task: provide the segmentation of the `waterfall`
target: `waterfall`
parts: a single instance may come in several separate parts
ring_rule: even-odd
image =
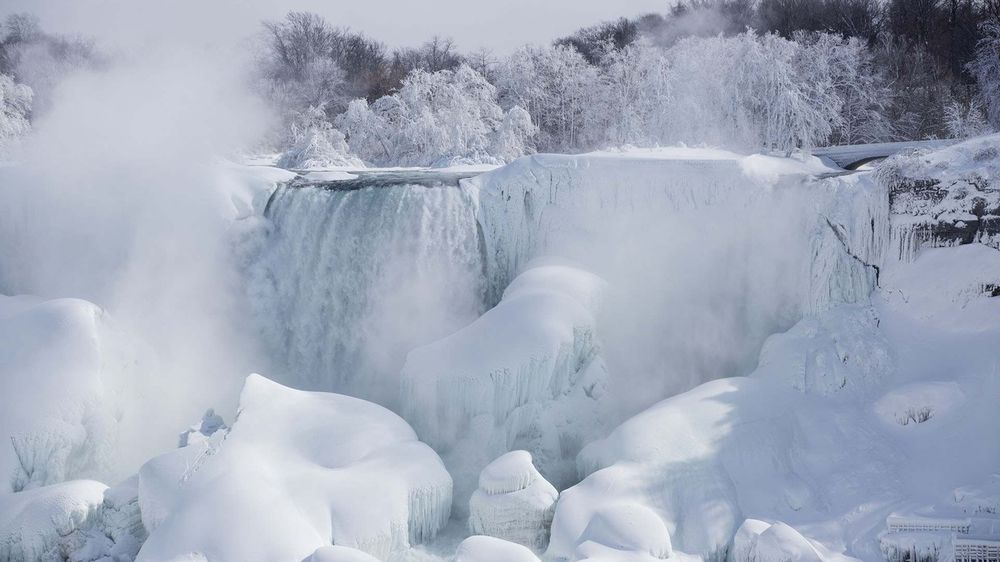
[[[483,269],[478,231],[471,200],[454,179],[390,177],[384,174],[345,182],[325,184],[293,184],[280,186],[269,201],[254,253],[245,266],[248,291],[265,345],[277,364],[279,379],[300,388],[342,392],[373,400],[394,408],[398,399],[399,373],[408,350],[443,337],[472,321],[484,311]]]

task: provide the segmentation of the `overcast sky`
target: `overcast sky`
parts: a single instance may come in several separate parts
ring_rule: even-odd
[[[580,27],[613,18],[665,10],[672,0],[506,0],[484,1],[462,0],[88,0],[0,0],[0,13],[27,11],[39,14],[46,28],[62,32],[79,32],[125,46],[160,41],[228,42],[254,32],[260,19],[279,17],[289,10],[307,10],[321,13],[333,23],[360,30],[393,46],[418,44],[434,34],[454,37],[463,51],[484,47],[503,53],[525,43],[547,42]]]

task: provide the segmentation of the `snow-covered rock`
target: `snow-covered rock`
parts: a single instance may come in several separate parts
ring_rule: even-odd
[[[581,446],[601,429],[603,423],[606,374],[595,326],[594,307],[605,284],[599,278],[574,266],[550,261],[529,268],[509,286],[501,302],[467,327],[443,339],[410,352],[402,373],[404,414],[421,437],[440,452],[456,483],[456,513],[464,513],[482,469],[496,457],[515,448],[528,451],[542,475],[559,488],[575,482],[574,456]]]
[[[0,560],[12,562],[29,562],[67,559],[71,552],[74,535],[94,517],[104,500],[107,486],[98,482],[85,480],[75,480],[15,493],[0,494]]]
[[[489,536],[471,536],[464,540],[457,549],[454,562],[539,562],[538,557],[525,546]]]
[[[756,538],[751,556],[746,562],[823,562],[823,557],[810,542],[793,528],[781,522],[777,522],[771,525]]]
[[[1000,134],[973,139],[937,150],[918,150],[892,156],[877,167],[875,175],[889,190],[892,209],[892,233],[894,258],[910,261],[924,248],[953,246],[977,242],[1000,248]]]
[[[379,562],[377,559],[364,552],[352,548],[336,545],[319,547],[305,562]]]
[[[135,404],[124,404],[126,397],[136,398],[127,389],[142,377],[136,366],[137,353],[127,337],[119,331],[106,313],[94,304],[78,299],[44,299],[28,296],[11,297],[0,295],[0,399],[0,439],[0,492],[23,490],[79,478],[113,479],[119,470],[120,426],[140,423]],[[130,441],[123,446],[145,450],[141,443]]]
[[[489,536],[520,544],[537,551],[543,550],[547,545],[549,528],[558,494],[557,490],[540,475],[533,465],[530,453],[523,451],[513,451],[499,457],[484,468],[479,477],[479,488],[474,492],[470,501],[469,529],[472,534]]]
[[[612,554],[625,553],[632,554],[627,558],[631,560],[637,558],[665,559],[672,556],[672,549],[668,530],[658,515],[650,509],[637,504],[624,503],[608,506],[594,513],[578,540],[575,553],[577,559],[586,560],[607,558],[610,550]]]
[[[257,375],[250,375],[241,394],[239,416],[228,433],[217,432],[204,443],[190,445],[153,460],[140,470],[139,497],[143,520],[151,532],[136,560],[147,562],[173,560],[198,553],[210,560],[304,560],[320,547],[333,544],[354,548],[381,558],[433,537],[449,518],[452,482],[436,454],[419,440],[402,418],[374,404],[348,396],[292,390]]]

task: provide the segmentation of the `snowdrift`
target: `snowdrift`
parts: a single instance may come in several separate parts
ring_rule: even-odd
[[[150,533],[136,560],[153,562],[194,558],[221,562],[235,560],[304,560],[325,544],[350,547],[383,559],[393,552],[434,537],[450,516],[452,481],[435,452],[419,441],[403,419],[374,404],[346,396],[293,390],[256,375],[250,375],[241,394],[239,416],[231,430],[216,432],[207,442],[186,447],[150,460],[139,473],[139,498],[143,521]]]

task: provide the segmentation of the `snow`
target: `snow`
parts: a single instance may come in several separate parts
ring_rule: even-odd
[[[471,536],[460,544],[453,562],[539,562],[538,558],[527,548],[521,545],[505,541],[497,538],[485,536]]]
[[[93,516],[102,504],[107,486],[96,481],[84,480],[75,480],[15,493],[0,494],[0,559],[12,562],[29,562],[45,560],[63,560],[67,554],[68,546],[67,539]]]
[[[359,550],[341,546],[334,545],[319,547],[305,562],[377,562],[377,559]]]
[[[466,327],[445,338],[410,351],[402,371],[403,415],[412,423],[419,436],[440,451],[456,482],[456,513],[463,513],[481,470],[498,455],[519,447],[528,450],[543,476],[558,487],[575,482],[574,457],[579,448],[602,427],[602,402],[606,373],[595,328],[594,307],[604,284],[601,278],[560,261],[538,261],[512,282],[500,303]]]
[[[122,427],[139,423],[140,405],[133,402],[139,398],[129,389],[143,376],[137,368],[138,351],[134,342],[119,330],[104,311],[91,303],[76,299],[45,299],[29,296],[0,296],[0,384],[0,425],[4,430],[4,447],[0,448],[0,493],[28,489],[78,478],[113,478],[128,468],[130,457],[151,451],[149,446],[131,438],[119,442]]]
[[[150,533],[136,560],[152,562],[202,555],[216,560],[303,560],[321,546],[334,544],[360,550],[380,558],[433,537],[449,518],[452,482],[436,454],[420,441],[401,418],[374,404],[346,396],[293,390],[256,375],[249,376],[241,395],[239,416],[229,433],[217,432],[204,444],[194,444],[149,461],[139,473],[139,497],[143,520]]]
[[[557,490],[538,473],[533,464],[530,453],[518,450],[502,455],[485,467],[479,476],[479,486],[470,499],[469,531],[475,535],[486,535],[526,546],[536,551],[544,550],[547,545],[549,528],[558,494]]]
[[[669,532],[658,515],[649,509],[640,505],[623,503],[609,506],[594,513],[578,540],[576,552],[579,557],[585,559],[596,558],[595,554],[605,549],[637,553],[659,559],[669,558],[672,554]]]

